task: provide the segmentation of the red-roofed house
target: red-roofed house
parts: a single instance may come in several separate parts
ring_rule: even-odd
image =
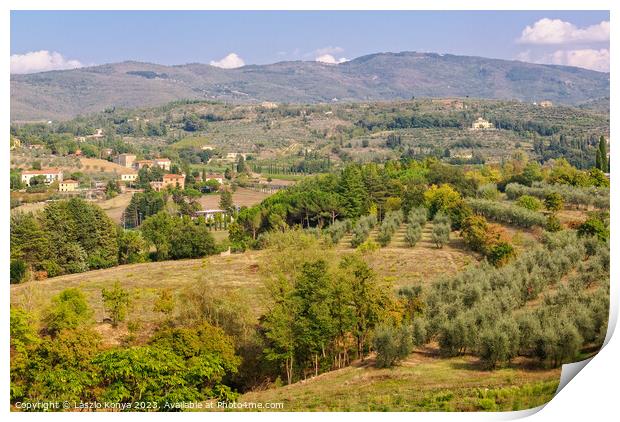
[[[49,184],[55,181],[63,181],[63,173],[61,169],[57,168],[46,168],[48,169],[34,170],[29,170],[21,172],[21,181],[30,186],[31,179],[36,176],[45,176],[45,183]]]

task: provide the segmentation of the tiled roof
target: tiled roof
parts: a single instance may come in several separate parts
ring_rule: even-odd
[[[22,174],[33,175],[59,174],[62,171],[58,168],[46,168],[48,169],[35,170],[31,170],[23,171]]]

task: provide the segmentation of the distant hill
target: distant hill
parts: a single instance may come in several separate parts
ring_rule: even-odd
[[[125,107],[155,106],[177,99],[210,99],[239,102],[273,101],[302,103],[408,99],[412,97],[467,97],[531,101],[550,100],[557,104],[575,105],[595,102],[600,98],[609,97],[609,74],[572,67],[536,64],[476,57],[409,52],[372,54],[336,65],[302,61],[282,62],[266,65],[250,65],[235,69],[223,69],[204,64],[193,64],[169,66],[136,62],[125,62],[77,69],[22,75],[11,75],[11,121],[67,119],[76,115],[100,111],[110,106]]]

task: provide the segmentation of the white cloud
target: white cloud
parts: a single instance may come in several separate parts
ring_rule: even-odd
[[[604,72],[609,72],[610,66],[610,53],[608,49],[576,49],[572,50],[558,50],[550,53],[536,54],[529,50],[522,52],[517,55],[517,60],[534,63],[564,65],[579,67]]]
[[[59,52],[50,52],[46,50],[41,50],[22,54],[13,54],[10,58],[10,70],[11,74],[18,74],[33,73],[54,70],[70,69],[83,67],[83,64],[77,60],[71,60],[64,58]]]
[[[551,63],[556,64],[580,67],[593,70],[605,72],[609,72],[610,66],[610,53],[608,49],[580,49],[576,50],[559,50],[551,54]]]
[[[342,63],[347,61],[347,59],[343,57],[336,59],[333,55],[329,54],[324,54],[315,58],[315,61],[328,64],[337,64]]]
[[[344,51],[343,47],[336,46],[327,46],[325,47],[319,48],[311,52],[304,54],[304,59],[309,59],[314,58],[315,61],[328,64],[334,64],[343,63],[349,60],[341,56]]]
[[[534,23],[532,26],[527,26],[522,32],[520,37],[517,42],[527,44],[562,44],[577,43],[600,42],[608,42],[610,38],[610,21],[601,21],[600,23],[583,28],[580,28],[569,22],[563,21],[559,19],[553,19],[543,18]]]
[[[217,61],[210,61],[210,65],[226,69],[231,69],[241,67],[245,65],[244,60],[235,53],[231,53]]]

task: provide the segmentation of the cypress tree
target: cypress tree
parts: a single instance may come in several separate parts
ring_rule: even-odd
[[[600,156],[600,161],[601,167],[599,167],[601,171],[606,172],[608,171],[607,160],[607,147],[606,142],[604,136],[599,137],[599,146],[598,148]]]

